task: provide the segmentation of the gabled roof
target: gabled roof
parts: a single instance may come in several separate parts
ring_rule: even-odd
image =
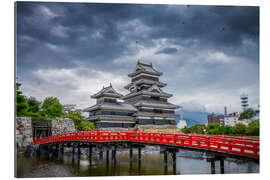
[[[97,93],[91,96],[91,98],[95,98],[106,97],[110,97],[119,98],[123,96],[123,95],[117,92],[116,91],[112,86],[110,83],[110,86],[104,88],[104,87]]]
[[[181,108],[181,106],[175,105],[168,102],[157,101],[149,100],[141,100],[137,102],[133,105],[136,107],[146,107],[161,108],[172,109],[176,109]]]
[[[147,91],[152,92],[161,93],[165,93],[155,84],[153,85],[148,89],[147,90]]]
[[[133,72],[128,75],[129,77],[133,77],[138,74],[143,73],[155,75],[159,76],[163,74],[163,73],[158,71],[153,68],[152,64],[153,63],[149,64],[142,63],[138,61],[135,69],[134,72]]]
[[[132,92],[122,97],[121,99],[125,100],[135,96],[141,95],[145,95],[154,96],[163,97],[167,98],[172,97],[172,94],[170,94],[163,92],[161,93],[153,92],[146,90],[142,90],[137,92]]]
[[[130,87],[130,86],[134,85],[138,86],[142,84],[147,84],[151,85],[156,84],[160,87],[164,87],[168,84],[159,81],[155,81],[146,79],[142,79],[138,80],[129,84],[124,87],[125,89],[129,89]]]
[[[125,103],[120,102],[116,103],[107,103],[97,104],[93,106],[87,108],[82,111],[87,112],[101,109],[104,110],[112,110],[125,111],[134,112],[138,110],[133,106],[133,105]]]

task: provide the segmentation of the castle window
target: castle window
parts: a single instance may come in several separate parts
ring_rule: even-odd
[[[150,98],[153,100],[160,100],[160,97],[156,96],[151,96]]]

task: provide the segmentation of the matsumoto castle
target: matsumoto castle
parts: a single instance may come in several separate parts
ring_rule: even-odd
[[[168,102],[168,98],[172,97],[172,95],[162,91],[161,88],[166,86],[166,83],[160,82],[159,78],[163,73],[158,71],[153,68],[152,64],[145,64],[138,61],[136,67],[133,72],[128,75],[131,79],[131,83],[123,87],[130,91],[130,93],[123,95],[117,92],[111,85],[102,89],[90,97],[96,99],[96,104],[83,110],[90,113],[87,120],[94,122],[97,128],[108,128],[112,127],[127,128],[132,128],[136,126],[150,127],[155,126],[172,128],[176,127],[176,123],[175,118],[180,116],[174,113],[175,108],[176,109],[181,107]]]

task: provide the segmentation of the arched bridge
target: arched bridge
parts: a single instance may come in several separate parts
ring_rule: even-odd
[[[141,144],[164,145],[174,148],[180,147],[184,147],[201,150],[212,151],[218,152],[255,158],[259,158],[259,139],[240,137],[213,135],[183,134],[185,133],[168,133],[146,132],[102,132],[98,130],[97,131],[85,132],[75,132],[56,135],[47,137],[35,138],[34,143],[39,145],[44,144],[67,143],[88,143],[101,144],[108,143],[110,144],[127,142],[132,143]]]

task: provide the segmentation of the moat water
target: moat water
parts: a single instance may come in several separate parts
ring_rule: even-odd
[[[141,175],[164,175],[199,174],[211,174],[215,173],[218,174],[223,173],[228,174],[251,173],[259,173],[259,162],[260,161],[246,158],[226,157],[221,161],[215,157],[213,153],[194,151],[184,149],[180,149],[176,154],[176,165],[173,165],[172,155],[168,154],[168,161],[166,166],[164,163],[164,154],[160,151],[159,147],[149,146],[142,148],[141,161],[138,160],[138,152],[135,148],[133,151],[133,159],[131,162],[129,155],[129,149],[118,149],[116,155],[116,162],[114,163],[111,158],[111,151],[108,158],[106,158],[106,152],[103,153],[103,161],[101,162],[99,158],[99,154],[97,151],[93,151],[91,164],[88,156],[87,149],[83,149],[79,159],[76,153],[73,157],[71,152],[65,152],[63,156],[51,156],[45,155],[34,157],[27,157],[20,155],[17,156],[17,177],[23,177],[27,178],[32,177],[63,177],[86,176],[118,176]]]

